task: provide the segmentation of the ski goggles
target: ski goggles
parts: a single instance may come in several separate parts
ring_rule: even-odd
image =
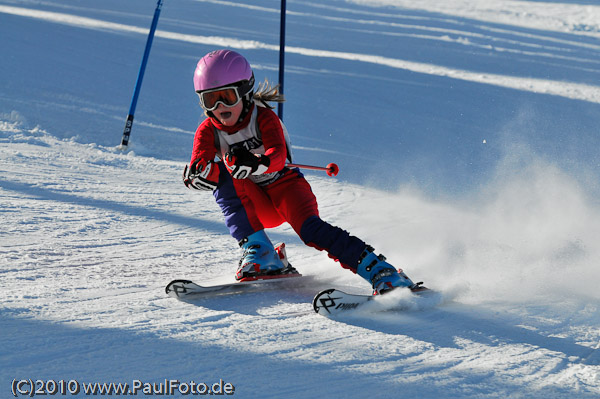
[[[231,107],[237,105],[241,101],[241,97],[236,86],[229,86],[216,89],[204,91],[198,93],[201,105],[206,111],[214,111],[220,103],[227,107]]]

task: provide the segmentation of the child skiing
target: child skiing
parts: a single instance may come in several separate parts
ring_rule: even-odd
[[[212,191],[217,203],[221,209],[230,233],[244,251],[236,275],[237,280],[249,280],[297,272],[288,263],[283,248],[275,249],[264,230],[288,222],[305,244],[326,252],[344,267],[358,274],[371,284],[376,295],[398,287],[407,287],[412,290],[419,290],[420,283],[414,284],[402,271],[398,271],[380,255],[376,255],[373,248],[358,238],[320,219],[316,199],[309,184],[298,169],[285,167],[291,160],[291,147],[285,126],[266,103],[272,101],[279,102],[284,100],[276,88],[266,83],[254,91],[255,78],[249,63],[242,55],[230,50],[217,50],[207,54],[198,62],[193,79],[195,90],[200,98],[200,103],[208,117],[199,126],[195,134],[191,162],[185,168],[183,175],[184,184],[191,189]]]

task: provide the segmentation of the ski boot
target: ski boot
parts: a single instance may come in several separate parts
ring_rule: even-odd
[[[382,255],[375,255],[374,250],[371,246],[367,246],[359,258],[359,263],[357,267],[357,273],[372,284],[373,290],[373,295],[380,295],[399,287],[405,287],[414,292],[428,289],[422,286],[423,282],[413,283],[411,279],[400,269],[396,270],[393,266],[386,262],[386,258]]]
[[[239,262],[239,266],[236,275],[236,280],[241,281],[248,281],[266,278],[271,278],[275,276],[298,273],[288,262],[285,250],[285,244],[281,243],[275,248],[267,236],[263,229],[240,241],[239,245],[245,251]]]

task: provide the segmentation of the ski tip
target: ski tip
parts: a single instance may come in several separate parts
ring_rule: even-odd
[[[336,291],[335,289],[327,289],[322,291],[321,291],[314,297],[313,302],[313,308],[316,313],[321,314],[330,314],[329,308],[332,306],[335,306],[335,300],[329,295]]]
[[[379,301],[379,298],[385,297],[399,288],[391,290],[379,295],[359,294],[351,294],[332,288],[320,292],[313,298],[313,309],[318,314],[329,317],[350,312],[363,307],[366,303]],[[436,292],[418,284],[418,285],[409,291],[417,296],[428,296],[425,294],[430,294]],[[372,312],[388,310],[389,306],[383,306],[381,309],[378,305],[375,309],[368,310]]]
[[[192,282],[191,280],[180,279],[177,279],[172,281],[165,287],[165,293],[170,296],[172,296],[179,297],[178,293],[180,292],[184,285],[193,283]]]
[[[336,289],[327,289],[318,293],[313,300],[313,308],[317,314],[325,316],[332,316],[354,310],[373,299],[373,295],[353,294],[349,294]]]

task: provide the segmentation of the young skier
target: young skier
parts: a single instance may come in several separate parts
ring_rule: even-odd
[[[305,244],[326,252],[344,267],[358,274],[371,284],[376,295],[397,287],[407,287],[413,290],[419,289],[420,283],[414,284],[402,271],[398,271],[381,256],[376,255],[373,248],[358,238],[320,219],[316,199],[309,184],[298,169],[285,167],[291,160],[291,147],[286,128],[267,103],[284,101],[277,89],[266,82],[254,91],[255,78],[249,63],[242,55],[230,50],[218,50],[209,53],[199,60],[193,77],[194,87],[207,117],[199,126],[195,134],[191,163],[184,168],[183,181],[188,188],[211,191],[222,211],[230,233],[244,251],[236,275],[237,280],[248,280],[297,272],[288,263],[283,248],[275,249],[264,230],[288,222]]]

